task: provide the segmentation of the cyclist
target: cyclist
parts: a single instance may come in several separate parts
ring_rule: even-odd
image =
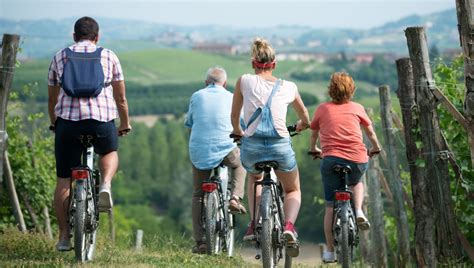
[[[253,222],[254,216],[254,183],[263,179],[262,173],[257,171],[254,166],[257,162],[266,161],[278,161],[279,167],[275,172],[283,187],[285,193],[284,206],[285,223],[284,234],[287,240],[291,242],[296,242],[297,234],[294,226],[301,203],[299,173],[289,134],[286,125],[287,106],[291,104],[300,119],[297,123],[297,132],[307,129],[310,123],[308,113],[298,92],[297,87],[293,82],[281,80],[271,74],[276,66],[274,50],[268,41],[257,37],[252,44],[252,64],[255,74],[244,74],[238,80],[235,87],[231,117],[234,135],[243,136],[241,146],[242,162],[244,167],[250,174],[247,189],[251,220],[243,240],[255,240]],[[258,111],[264,111],[260,108],[266,104],[271,98],[270,110],[272,115],[265,118],[272,121],[268,126],[272,134],[258,134],[257,130],[262,121],[262,115],[258,115]],[[244,120],[245,130],[241,129],[240,118],[242,106],[244,111]],[[262,187],[258,187],[255,194],[258,208]]]
[[[229,167],[231,172],[230,180],[232,188],[232,194],[229,206],[230,211],[235,214],[245,214],[246,210],[241,201],[243,197],[246,172],[241,163],[240,158],[240,150],[229,137],[229,134],[232,129],[230,117],[232,98],[232,93],[226,90],[227,78],[226,72],[223,68],[217,67],[213,67],[208,70],[205,82],[206,87],[195,92],[191,98],[185,124],[190,130],[189,153],[192,164],[193,182],[192,211],[193,233],[196,244],[193,248],[192,252],[202,254],[207,251],[207,246],[205,240],[203,227],[201,221],[202,201],[203,193],[201,187],[202,181],[210,176],[212,169],[222,163]]]
[[[324,220],[324,227],[327,249],[323,254],[323,262],[336,262],[333,241],[332,228],[334,197],[334,191],[341,187],[343,183],[333,169],[335,163],[350,165],[352,172],[350,176],[349,186],[351,186],[354,196],[354,202],[357,224],[361,230],[369,230],[370,224],[362,210],[364,191],[364,186],[360,179],[367,168],[368,158],[380,152],[381,148],[371,122],[365,111],[363,106],[351,100],[356,90],[353,79],[349,74],[342,72],[336,72],[331,77],[329,88],[329,94],[331,101],[322,104],[316,109],[311,124],[312,133],[310,141],[310,151],[321,155],[322,159],[321,168],[321,174],[323,181],[326,204]],[[361,125],[373,146],[368,151],[363,142]],[[319,137],[321,151],[316,144]]]
[[[97,46],[99,38],[99,24],[91,17],[82,17],[74,24],[74,44],[56,53],[49,67],[48,80],[48,109],[52,130],[55,130],[55,151],[57,180],[54,198],[55,209],[59,227],[59,241],[55,247],[60,251],[66,251],[71,249],[66,213],[68,209],[68,203],[70,186],[71,168],[81,164],[80,158],[83,146],[78,140],[79,135],[95,135],[94,144],[95,152],[100,156],[99,161],[103,182],[100,188],[99,203],[99,211],[105,211],[112,208],[111,190],[111,181],[118,167],[117,140],[117,135],[124,135],[131,130],[129,120],[123,72],[117,56],[111,51]],[[120,124],[117,131],[113,120],[120,116]],[[95,60],[80,60],[88,57]]]

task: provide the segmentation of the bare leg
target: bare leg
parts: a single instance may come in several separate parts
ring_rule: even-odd
[[[251,221],[254,219],[254,186],[255,182],[258,181],[262,180],[263,178],[262,174],[250,174],[247,186],[247,193],[249,205]],[[258,209],[260,201],[261,193],[261,186],[257,186],[255,194],[256,202],[256,208]],[[258,215],[258,211],[256,209],[255,213],[257,213]]]
[[[67,223],[67,213],[69,202],[70,182],[70,178],[58,178],[57,181],[54,197],[54,202],[56,215],[58,223],[59,231],[59,240],[69,240],[69,227]]]
[[[103,180],[103,184],[110,187],[112,179],[116,172],[118,168],[119,160],[117,151],[114,151],[102,156],[101,154],[99,163],[101,168],[101,175]]]
[[[204,241],[204,232],[201,221],[202,204],[202,200],[203,194],[201,187],[202,181],[210,176],[211,172],[210,170],[199,170],[192,165],[193,183],[192,208],[192,213],[193,235],[196,243]]]
[[[285,221],[289,221],[295,223],[298,215],[301,203],[301,193],[300,188],[299,173],[298,168],[290,172],[283,172],[276,170],[275,172],[278,178],[281,182],[285,193],[284,203],[284,207]]]
[[[324,219],[324,230],[326,241],[327,251],[332,252],[334,252],[334,247],[333,242],[334,240],[332,232],[333,211],[333,207],[326,206],[325,214]]]
[[[360,182],[353,186],[352,185],[352,189],[354,196],[354,206],[356,211],[358,210],[362,210],[362,207],[364,195],[364,186],[362,182]]]

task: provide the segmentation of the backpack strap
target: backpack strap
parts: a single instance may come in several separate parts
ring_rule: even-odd
[[[88,53],[82,52],[76,52],[67,47],[65,50],[66,57],[78,57],[80,56],[82,58],[100,58],[102,53],[103,47],[96,47],[96,50],[93,52]]]
[[[272,101],[272,99],[280,87],[281,81],[281,79],[278,79],[275,84],[265,106],[270,107],[271,107]],[[260,106],[252,115],[249,120],[248,125],[247,123],[247,128],[254,122],[261,113],[262,109]]]

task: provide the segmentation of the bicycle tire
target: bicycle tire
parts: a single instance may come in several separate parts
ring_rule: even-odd
[[[87,194],[85,186],[83,183],[77,183],[75,189],[75,194],[74,196],[75,200],[74,225],[74,248],[76,260],[80,262],[85,262],[87,259],[86,252],[85,247],[86,249],[86,240],[87,242],[85,229],[86,223],[86,196]]]
[[[217,223],[219,219],[218,206],[218,197],[216,191],[210,193],[206,193],[204,199],[204,221],[206,238],[207,248],[207,254],[211,255],[219,253],[220,249],[219,241],[219,237],[217,229]]]
[[[285,258],[284,267],[287,268],[291,268],[292,266],[292,257],[291,257],[287,254],[285,252]]]
[[[235,218],[233,214],[229,213],[228,214],[228,218],[226,234],[226,240],[225,238],[226,245],[225,245],[228,257],[233,257],[234,250],[235,234],[235,227],[234,229],[235,223]]]
[[[349,244],[349,218],[348,203],[344,202],[341,207],[340,214],[341,212],[340,231],[340,235],[338,243],[339,247],[338,260],[343,268],[347,268],[350,267],[351,257],[351,248]]]
[[[265,187],[262,191],[260,207],[260,211],[262,219],[261,238],[260,244],[262,256],[262,262],[264,268],[268,268],[275,267],[276,263],[275,258],[277,257],[276,250],[276,246],[273,241],[273,229],[274,221],[272,213],[272,204],[273,206],[271,190],[272,189]]]

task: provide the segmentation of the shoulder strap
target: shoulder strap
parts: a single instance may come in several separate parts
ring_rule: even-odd
[[[278,79],[275,84],[265,106],[269,108],[271,105],[273,96],[275,95],[279,88],[281,83],[281,79]],[[249,120],[247,127],[251,125],[257,118],[261,113],[262,112],[262,108],[260,106],[252,115]]]
[[[272,90],[271,94],[268,99],[266,104],[265,105],[265,106],[270,107],[271,107],[272,101],[273,98],[276,93],[280,87],[281,83],[281,79],[278,79],[275,84]]]

